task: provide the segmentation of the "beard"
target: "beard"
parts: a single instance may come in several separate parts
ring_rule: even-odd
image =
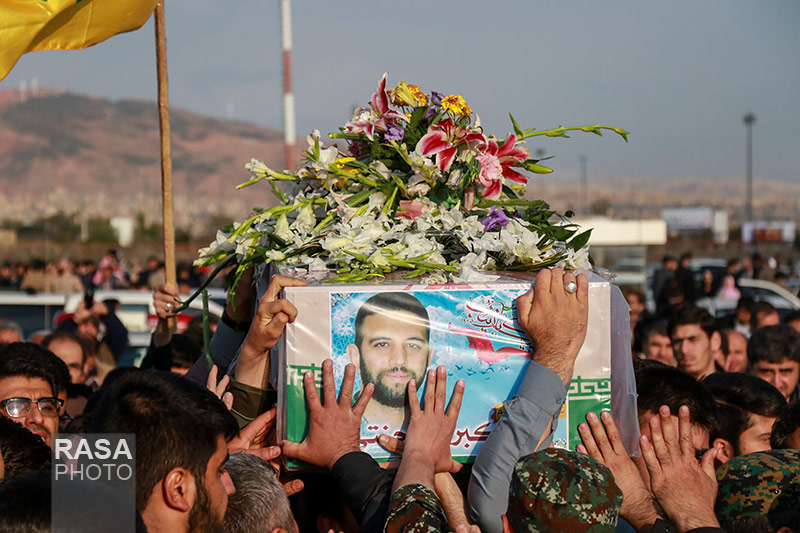
[[[195,502],[190,512],[189,519],[189,531],[203,533],[222,533],[223,518],[216,515],[212,507],[211,502],[203,482],[196,482],[197,494]]]
[[[421,385],[424,378],[424,372],[421,378],[420,375],[404,366],[396,366],[381,371],[375,376],[367,366],[363,357],[360,359],[360,371],[363,384],[372,383],[374,388],[372,399],[385,406],[395,408],[402,408],[406,406],[407,383],[395,383],[391,385],[387,385],[384,381],[385,375],[395,372],[402,372],[408,374],[415,382],[418,388]]]

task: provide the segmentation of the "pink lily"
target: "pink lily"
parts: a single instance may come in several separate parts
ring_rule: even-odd
[[[415,200],[403,200],[398,203],[399,208],[395,215],[399,218],[405,218],[411,220],[413,220],[423,214],[425,208],[424,204]]]
[[[345,129],[349,132],[366,134],[369,139],[373,140],[376,132],[386,131],[387,124],[394,123],[401,120],[406,121],[407,117],[402,113],[392,109],[389,106],[389,98],[386,88],[386,78],[388,73],[384,73],[377,87],[376,91],[372,94],[371,105],[372,109],[360,108],[356,109],[352,121],[345,124]]]
[[[487,143],[487,139],[482,133],[459,128],[449,118],[430,126],[427,133],[420,139],[415,150],[422,155],[428,155],[435,154],[438,167],[443,171],[448,170],[459,149],[465,144],[472,149]]]
[[[527,177],[512,168],[525,161],[529,154],[527,150],[516,146],[516,139],[515,135],[509,135],[501,147],[493,140],[489,141],[488,146],[484,153],[478,157],[481,167],[481,172],[478,178],[479,184],[484,187],[483,198],[492,199],[500,196],[506,178],[521,183],[527,183]]]

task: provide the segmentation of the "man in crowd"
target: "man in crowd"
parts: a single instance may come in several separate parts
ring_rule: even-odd
[[[229,496],[235,489],[224,467],[228,457],[227,443],[238,433],[238,424],[222,402],[208,390],[177,375],[150,371],[137,371],[120,378],[102,398],[94,413],[93,432],[132,433],[136,434],[136,505],[150,533],[169,532],[217,532],[221,526]]]
[[[67,332],[56,332],[44,338],[41,345],[52,352],[67,365],[69,371],[72,384],[81,384],[85,382],[86,378],[86,373],[87,351],[81,339],[75,335]]]
[[[646,359],[658,361],[669,366],[675,367],[678,364],[673,352],[672,343],[667,331],[667,321],[662,320],[652,322],[646,334],[644,345],[644,355]]]
[[[23,337],[21,329],[15,324],[8,322],[4,322],[0,319],[0,346],[16,342],[22,341]]]
[[[780,317],[776,308],[769,303],[764,301],[760,301],[753,304],[751,309],[750,328],[751,333],[763,327],[773,325],[780,323]]]
[[[784,323],[792,327],[800,334],[800,310],[796,310],[798,311],[793,311],[787,314],[784,318]]]
[[[718,464],[722,464],[739,455],[771,449],[770,441],[773,425],[787,402],[775,387],[752,375],[741,373],[716,373],[705,378],[703,382],[714,397],[719,411],[719,423],[716,429],[711,435],[711,446],[717,448],[716,460]]]
[[[32,343],[19,343],[8,344],[0,349],[0,414],[17,422],[42,439],[48,446],[52,446],[59,429],[59,419],[65,402],[68,371],[63,362],[46,349]]]
[[[728,352],[723,369],[727,372],[746,372],[748,368],[747,349],[747,338],[739,332],[732,329],[728,329],[721,332],[727,339],[728,347]]]
[[[696,379],[701,379],[715,371],[714,352],[721,349],[721,337],[719,332],[715,329],[712,317],[703,309],[693,306],[679,308],[671,317],[668,324],[668,330],[673,346],[674,353],[678,363],[678,367]]]
[[[402,292],[383,292],[370,297],[359,309],[355,319],[355,342],[347,347],[347,353],[351,361],[359,370],[363,386],[372,383],[375,387],[373,400],[366,409],[365,418],[367,422],[379,422],[394,428],[401,428],[406,418],[406,384],[413,379],[418,387],[422,385],[426,370],[433,357],[433,349],[430,345],[430,333],[428,313],[419,300],[410,294]]]
[[[748,342],[747,352],[750,369],[750,373],[768,382],[780,391],[789,402],[796,401],[800,395],[798,388],[798,382],[800,378],[800,334],[792,328],[784,324],[779,324],[762,328],[754,332]]]

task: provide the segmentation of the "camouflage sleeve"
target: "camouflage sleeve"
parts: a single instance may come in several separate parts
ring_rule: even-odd
[[[395,491],[392,495],[384,529],[384,533],[434,533],[450,531],[449,525],[440,501],[433,490],[421,484],[411,483],[403,486]]]

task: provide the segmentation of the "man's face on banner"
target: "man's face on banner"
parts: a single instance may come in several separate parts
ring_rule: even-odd
[[[422,383],[433,352],[428,343],[428,323],[420,317],[409,312],[383,311],[366,317],[361,326],[362,341],[360,348],[350,344],[348,352],[353,363],[359,367],[363,384],[372,383],[375,388],[372,399],[386,406],[400,408],[404,406],[407,384],[413,378],[419,388]]]

